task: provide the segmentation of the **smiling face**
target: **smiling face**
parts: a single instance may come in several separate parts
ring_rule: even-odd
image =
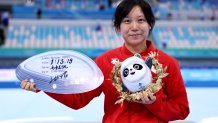
[[[146,42],[149,31],[151,27],[150,26],[147,22],[146,18],[145,18],[144,14],[139,6],[136,6],[132,8],[132,9],[128,14],[122,21],[120,27],[118,31],[120,32],[123,37],[125,41],[125,44],[130,47],[135,46],[139,46]]]

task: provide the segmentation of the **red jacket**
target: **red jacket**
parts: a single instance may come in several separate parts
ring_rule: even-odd
[[[181,75],[180,68],[177,61],[173,58],[161,51],[155,48],[151,42],[152,41],[147,41],[147,46],[148,48],[144,51],[140,53],[142,57],[147,56],[150,51],[158,52],[158,61],[163,65],[163,69],[166,65],[168,67],[166,72],[170,74],[162,80],[164,84],[161,90],[156,93],[157,100],[151,104],[141,104],[133,102],[124,101],[122,107],[121,104],[114,104],[119,98],[119,94],[115,88],[112,84],[110,77],[111,71],[114,65],[111,63],[112,59],[117,59],[121,62],[127,58],[134,55],[124,46],[114,49],[103,54],[96,58],[95,61],[96,63],[102,71],[104,75],[104,81],[102,85],[96,89],[82,94],[57,94],[47,93],[48,95],[67,106],[73,109],[78,109],[83,107],[89,103],[93,98],[99,96],[103,92],[105,96],[104,105],[104,112],[103,123],[148,123],[164,123],[169,121],[178,120],[183,120],[188,116],[189,112],[189,108],[186,90],[185,89],[184,82]]]

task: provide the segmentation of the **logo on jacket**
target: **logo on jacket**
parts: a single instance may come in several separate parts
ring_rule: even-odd
[[[117,58],[112,58],[111,61],[111,63],[115,65],[115,64],[119,62],[119,59]]]

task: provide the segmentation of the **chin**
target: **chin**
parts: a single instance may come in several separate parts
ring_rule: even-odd
[[[140,40],[141,41],[137,40],[132,40],[129,44],[134,45],[132,46],[141,45],[146,41],[142,40],[144,41]]]

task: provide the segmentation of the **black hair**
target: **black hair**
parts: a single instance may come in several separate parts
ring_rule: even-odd
[[[118,29],[119,31],[120,27],[122,21],[128,14],[132,9],[133,7],[138,6],[140,7],[145,17],[147,22],[150,26],[151,27],[150,31],[152,30],[155,24],[155,18],[150,5],[147,1],[143,0],[122,0],[122,1],[117,7],[114,14],[113,21],[114,26],[117,31]]]

